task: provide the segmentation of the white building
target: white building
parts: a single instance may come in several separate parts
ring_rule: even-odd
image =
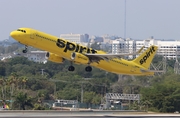
[[[75,34],[69,33],[71,34],[62,34],[61,33],[60,38],[63,38],[72,42],[79,43],[87,43],[89,39],[89,35],[87,34]]]
[[[127,52],[128,48],[126,44],[127,44],[125,40],[123,39],[117,39],[113,41],[112,44],[112,53],[116,54],[120,53],[124,53]]]
[[[175,59],[177,54],[177,57],[180,57],[180,39],[179,41],[177,40],[159,40],[151,38],[150,39],[142,40],[133,40],[129,39],[123,40],[124,39],[119,40],[119,39],[112,42],[112,53],[118,54],[119,53],[125,53],[129,52],[130,53],[138,51],[142,46],[146,46],[144,47],[147,48],[151,46],[151,45],[155,45],[158,46],[158,50],[157,54],[160,55],[168,57],[166,58]],[[133,56],[129,56],[130,59],[134,58]]]
[[[29,58],[27,59],[29,60],[40,63],[46,63],[47,61],[46,57],[45,59],[46,51],[30,51],[29,53],[25,54],[25,57]]]
[[[165,56],[169,58],[175,59],[177,55],[178,59],[180,56],[180,52],[179,54],[180,50],[180,41],[175,40],[173,41],[157,41],[157,44],[159,48],[158,50],[158,54],[161,55]]]

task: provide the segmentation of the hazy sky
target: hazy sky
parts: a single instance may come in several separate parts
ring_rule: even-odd
[[[106,34],[113,35],[117,35],[123,37],[135,39],[146,39],[153,35],[155,39],[173,39],[180,40],[180,0],[5,0],[0,0],[0,40],[7,39],[11,31],[16,29],[20,27],[28,27],[33,28],[57,36],[64,33],[80,33],[82,34],[87,33],[91,36],[92,35],[98,35],[100,36]],[[125,1],[126,1],[126,35],[124,35],[125,13]]]

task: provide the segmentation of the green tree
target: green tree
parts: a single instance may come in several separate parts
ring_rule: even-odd
[[[15,97],[15,102],[14,103],[17,108],[18,105],[21,111],[21,109],[24,110],[26,109],[26,106],[28,106],[32,108],[33,108],[33,102],[32,104],[33,100],[31,97],[28,97],[27,93],[19,92]]]
[[[6,74],[6,69],[4,65],[0,65],[0,76],[5,76]]]
[[[88,91],[84,92],[84,95],[83,100],[87,105],[87,107],[91,107],[92,103],[93,103],[93,99],[96,94],[97,93],[90,91],[92,92],[86,92]]]
[[[62,99],[71,100],[79,100],[80,96],[80,89],[78,89],[71,87],[67,87],[67,85],[64,89],[58,92],[58,98]]]
[[[102,99],[100,94],[96,94],[93,98],[92,100],[92,104],[98,105],[101,104],[101,99]]]
[[[45,110],[45,107],[41,104],[35,103],[34,106],[34,108],[32,109],[37,110]]]
[[[179,91],[180,93],[180,78],[176,75],[170,75],[168,76],[161,76],[165,78],[157,78],[158,77],[153,78],[153,82],[152,86],[148,87],[145,87],[141,89],[141,92],[143,99],[141,100],[146,101],[151,101],[152,104],[148,106],[153,109],[157,109],[161,112],[171,112],[178,111],[180,110],[178,106],[180,105],[180,99],[179,101],[180,96]],[[157,80],[159,79],[159,81]]]

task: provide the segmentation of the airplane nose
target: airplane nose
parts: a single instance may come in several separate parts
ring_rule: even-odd
[[[13,39],[14,38],[18,35],[13,31],[10,33],[10,35]]]

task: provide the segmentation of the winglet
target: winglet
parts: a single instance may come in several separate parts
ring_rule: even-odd
[[[158,47],[153,45],[151,46],[144,52],[138,57],[137,58],[133,60],[133,62],[138,64],[139,65],[143,66],[144,68],[148,69],[152,61],[152,60],[154,57],[158,49]]]

